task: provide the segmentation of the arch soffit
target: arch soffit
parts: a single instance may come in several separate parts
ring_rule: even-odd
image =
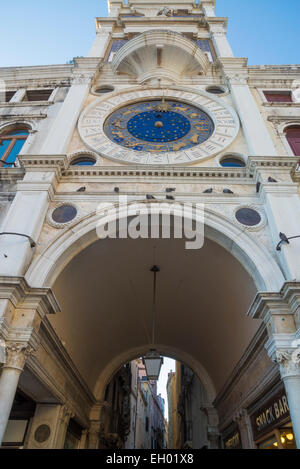
[[[143,33],[132,39],[119,50],[114,56],[112,62],[112,68],[116,71],[122,68],[128,61],[133,54],[136,54],[145,47],[154,46],[159,49],[171,47],[170,48],[180,49],[181,53],[190,57],[190,59],[198,68],[202,74],[206,74],[210,65],[208,58],[204,52],[194,43],[189,39],[176,32],[165,30],[151,30]],[[139,75],[140,63],[136,70],[136,74]],[[144,53],[141,57],[142,61]]]

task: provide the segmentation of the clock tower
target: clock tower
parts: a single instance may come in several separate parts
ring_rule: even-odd
[[[95,75],[92,90],[93,95],[101,95],[101,99],[94,99],[81,115],[79,123],[79,133],[86,148],[99,154],[106,160],[111,160],[122,164],[161,165],[203,164],[218,165],[219,157],[228,152],[256,155],[275,155],[274,145],[247,83],[247,59],[235,58],[227,38],[227,18],[215,17],[215,2],[211,0],[196,3],[186,0],[159,2],[155,1],[137,0],[126,3],[118,0],[109,0],[109,18],[96,18],[97,37],[88,57],[100,59],[99,72]],[[166,110],[158,111],[161,102],[165,103]]]

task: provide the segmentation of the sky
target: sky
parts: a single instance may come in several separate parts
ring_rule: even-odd
[[[168,379],[168,375],[170,371],[175,371],[176,366],[176,362],[170,358],[164,357],[164,363],[161,369],[161,371],[157,385],[157,391],[165,400],[165,417],[168,421],[168,403],[167,392],[166,388]]]
[[[39,65],[64,64],[76,56],[87,56],[95,36],[95,28],[94,17],[107,16],[106,0],[51,0],[47,1],[35,0],[0,0],[1,36],[0,67],[7,67]],[[285,2],[281,0],[216,0],[216,16],[227,16],[229,20],[228,37],[236,57],[249,57],[249,65],[270,64],[299,64],[299,28],[300,0],[289,0]]]

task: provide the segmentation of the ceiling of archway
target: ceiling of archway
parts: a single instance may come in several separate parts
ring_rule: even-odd
[[[201,250],[184,250],[184,240],[110,240],[96,242],[72,260],[55,282],[54,291],[63,311],[49,319],[90,388],[94,389],[98,377],[105,367],[119,355],[128,350],[148,344],[152,325],[151,321],[153,277],[149,270],[153,263],[153,249],[156,245],[156,262],[161,268],[158,281],[157,308],[158,312],[157,341],[162,344],[182,350],[200,362],[211,376],[217,391],[221,388],[257,330],[259,323],[245,316],[256,292],[253,281],[236,259],[223,248],[208,239]]]

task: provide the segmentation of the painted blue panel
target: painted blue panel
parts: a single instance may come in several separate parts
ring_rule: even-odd
[[[5,137],[10,136],[28,136],[29,134],[29,132],[25,130],[18,130],[10,132],[7,134],[5,134]]]
[[[114,53],[120,50],[123,46],[124,45],[128,42],[128,40],[118,39],[114,39],[109,52],[107,58],[108,61],[112,53]]]
[[[2,159],[10,144],[11,144],[11,140],[3,140],[1,141],[0,142],[0,159]],[[2,165],[2,163],[0,167],[4,166]]]
[[[16,160],[26,140],[17,140],[11,151],[5,161],[6,161],[4,167],[11,167]]]
[[[95,165],[95,161],[89,160],[78,160],[80,161],[76,161],[72,163],[72,166],[93,166]]]
[[[165,112],[147,111],[138,114],[131,119],[130,120],[127,125],[127,129],[133,136],[139,139],[151,142],[168,142],[177,140],[183,137],[190,131],[191,127],[189,120],[184,116],[174,112],[169,111]]]
[[[124,147],[138,151],[161,152],[166,152],[184,150],[200,144],[207,140],[214,133],[214,124],[210,117],[200,109],[194,106],[188,104],[170,100],[163,103],[166,107],[164,111],[161,110],[162,101],[155,100],[136,103],[124,107],[114,112],[106,121],[104,125],[104,131],[109,138],[116,143]]]
[[[192,41],[195,42],[202,51],[211,53],[212,55],[212,52],[209,40],[205,39],[197,39]]]

